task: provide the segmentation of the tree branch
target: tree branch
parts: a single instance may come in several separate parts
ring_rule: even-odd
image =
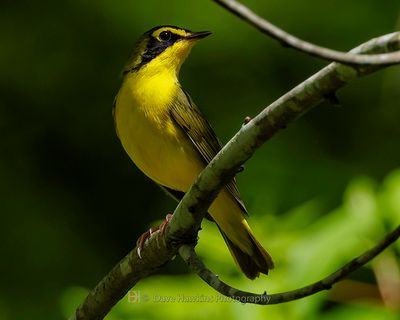
[[[182,258],[194,272],[210,286],[220,293],[226,296],[240,301],[246,303],[258,304],[262,305],[283,303],[303,298],[314,294],[321,291],[330,289],[333,285],[347,276],[371,260],[379,254],[391,244],[395,242],[400,236],[400,225],[396,229],[389,233],[378,243],[372,248],[368,250],[333,273],[321,280],[304,287],[291,291],[269,295],[265,293],[263,294],[256,294],[239,290],[228,285],[222,281],[213,273],[208,269],[196,254],[193,247],[188,245],[184,245],[180,247],[179,252]]]
[[[384,66],[366,66],[362,67],[348,66],[333,63],[328,66],[299,85],[273,103],[240,129],[237,133],[201,173],[196,181],[178,205],[164,235],[157,232],[145,242],[141,260],[137,254],[137,248],[133,249],[125,258],[114,267],[111,271],[89,294],[70,319],[102,319],[119,300],[139,281],[160,268],[178,253],[180,245],[190,239],[195,238],[205,213],[219,191],[224,186],[226,182],[232,179],[240,166],[266,141],[274,134],[305,113],[311,110],[314,106],[333,94],[340,88],[355,78],[380,70]],[[400,49],[400,33],[394,33],[371,40],[355,49],[351,53],[389,52]]]
[[[235,0],[213,0],[217,3],[232,13],[253,26],[265,34],[279,41],[283,46],[290,47],[294,49],[325,60],[334,61],[346,64],[359,65],[387,65],[400,63],[400,51],[389,53],[370,55],[353,54],[334,50],[316,45],[298,38],[284,31],[256,14],[247,7]]]
[[[95,320],[104,318],[115,304],[124,297],[124,296],[137,282],[158,270],[176,255],[176,251],[168,249],[164,241],[159,241],[159,232],[146,243],[146,249],[142,254],[142,258],[139,258],[136,248],[128,253],[96,286],[89,294],[73,315],[69,318],[70,320],[81,319],[86,319]]]

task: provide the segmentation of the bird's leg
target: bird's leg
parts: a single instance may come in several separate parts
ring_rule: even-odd
[[[154,233],[158,231],[162,237],[163,235],[164,237],[166,228],[172,217],[172,214],[167,214],[166,218],[162,224],[155,228],[151,228],[144,233],[138,238],[137,243],[137,253],[140,259],[141,258],[142,258],[141,254],[143,250],[144,245],[147,239],[149,239]],[[157,238],[157,242],[158,244],[158,240]]]

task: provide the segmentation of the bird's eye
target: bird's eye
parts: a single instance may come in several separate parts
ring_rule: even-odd
[[[172,33],[169,31],[164,31],[160,33],[159,38],[163,41],[167,41],[171,40],[172,36]]]

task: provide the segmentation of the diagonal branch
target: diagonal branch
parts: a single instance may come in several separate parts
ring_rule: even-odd
[[[348,66],[332,63],[277,100],[250,121],[236,134],[203,171],[177,207],[163,237],[157,232],[145,242],[141,258],[138,257],[136,247],[109,272],[89,294],[70,319],[102,319],[111,309],[137,282],[158,270],[174,256],[178,254],[179,245],[195,237],[205,213],[220,189],[224,186],[226,182],[232,179],[240,166],[266,141],[277,132],[327,98],[335,94],[337,90],[356,78],[380,70],[384,66],[366,66],[362,67]],[[377,52],[388,52],[400,49],[400,33],[394,33],[373,39],[353,50],[354,54]]]
[[[339,62],[346,64],[359,65],[387,65],[400,63],[400,50],[395,52],[370,55],[363,55],[360,53],[350,53],[342,52],[319,46],[300,39],[288,33],[261,17],[239,2],[235,0],[213,0],[217,3],[243,20],[247,22],[265,34],[277,40],[283,45],[322,59]]]
[[[312,109],[323,100],[330,99],[341,88],[356,78],[367,75],[384,67],[382,66],[348,66],[336,63],[332,63],[303,82],[275,101],[242,127],[239,131],[223,148],[200,175],[195,183],[186,194],[176,209],[172,221],[183,221],[187,227],[190,220],[192,225],[197,230],[206,211],[222,187],[233,178],[242,164],[250,158],[259,147],[280,130],[284,128],[290,123]],[[388,52],[400,49],[400,32],[396,32],[373,39],[352,50],[351,53],[357,54],[364,53]],[[182,230],[182,225],[170,223],[170,235]],[[187,215],[187,211],[194,214]]]
[[[261,305],[272,304],[277,304],[291,301],[303,298],[314,294],[323,290],[329,290],[333,285],[347,276],[371,260],[379,254],[391,244],[400,238],[400,225],[396,229],[389,233],[379,242],[372,248],[368,250],[333,273],[323,279],[301,288],[286,292],[268,295],[269,294],[256,294],[239,290],[228,285],[222,281],[213,273],[208,269],[196,254],[193,247],[188,245],[184,245],[180,247],[179,252],[182,258],[189,266],[202,279],[213,288],[220,293],[226,296],[240,301],[244,303],[261,304]]]

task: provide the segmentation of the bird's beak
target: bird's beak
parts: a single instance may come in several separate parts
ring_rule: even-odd
[[[212,34],[212,33],[208,31],[205,31],[201,32],[193,32],[183,38],[187,40],[197,39],[201,39],[206,37]]]

